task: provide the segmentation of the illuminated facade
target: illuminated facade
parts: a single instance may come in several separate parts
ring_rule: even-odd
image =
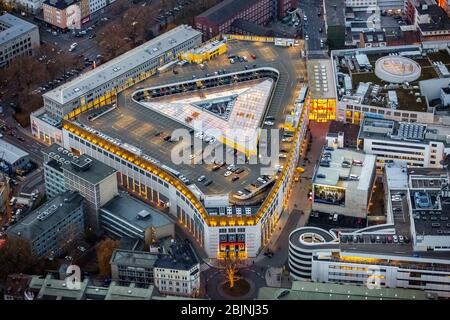
[[[145,43],[110,61],[43,95],[45,112],[55,118],[60,119],[65,117],[72,118],[85,111],[112,103],[115,99],[116,93],[130,87],[156,73],[157,69],[168,63],[188,50],[192,49],[201,44],[201,33],[185,25],[181,25]]]
[[[330,283],[355,284],[372,288],[403,288],[420,289],[439,297],[450,298],[450,260],[432,254],[421,256],[406,253],[400,254],[396,253],[391,250],[377,250],[378,244],[376,243],[358,248],[356,244],[350,244],[351,249],[346,246],[334,232],[314,227],[304,227],[294,230],[289,236],[289,267],[291,276],[297,280],[311,280],[315,282]],[[365,235],[380,235],[392,232],[393,225],[378,225],[359,230],[349,234],[350,236]],[[380,244],[384,247],[391,244]]]
[[[310,89],[307,102],[310,110],[309,117],[312,120],[319,122],[327,122],[336,119],[336,99],[334,87],[335,87],[332,70],[332,64],[330,59],[314,59],[307,62],[308,77],[309,87]]]
[[[194,50],[191,50],[182,55],[182,58],[191,63],[195,63],[199,64],[203,62],[208,61],[219,56],[219,55],[223,54],[227,52],[227,44],[223,41],[220,42],[216,40],[214,41]]]
[[[317,99],[311,98],[308,99],[309,103],[310,113],[310,119],[319,122],[327,122],[336,119],[336,99]]]
[[[234,250],[242,257],[255,257],[263,245],[268,243],[287,202],[292,186],[293,181],[292,177],[296,168],[295,161],[290,160],[297,158],[302,149],[301,145],[307,128],[308,118],[308,110],[306,105],[300,112],[299,124],[294,135],[294,144],[288,155],[287,161],[289,165],[284,167],[273,187],[256,214],[248,215],[237,215],[215,216],[208,215],[202,203],[191,190],[176,177],[153,163],[85,129],[79,124],[72,121],[64,120],[63,129],[63,142],[65,147],[75,153],[86,154],[118,170],[118,182],[121,187],[145,201],[161,208],[169,208],[170,214],[177,218],[179,224],[188,230],[211,258],[221,257],[229,250]]]
[[[136,196],[147,202],[160,207],[169,208],[170,214],[176,217],[180,225],[190,232],[197,241],[205,250],[209,257],[220,257],[229,250],[234,250],[244,257],[255,257],[263,245],[267,244],[275,228],[289,196],[293,181],[292,177],[296,169],[295,162],[290,160],[297,158],[302,149],[302,141],[307,129],[308,117],[308,109],[306,104],[296,109],[299,121],[294,134],[294,144],[288,155],[287,161],[289,165],[284,167],[273,187],[258,211],[254,214],[215,216],[209,216],[202,203],[191,190],[177,178],[155,164],[96,134],[76,122],[64,119],[63,128],[63,142],[65,147],[75,153],[86,154],[118,170],[118,182],[120,186]]]

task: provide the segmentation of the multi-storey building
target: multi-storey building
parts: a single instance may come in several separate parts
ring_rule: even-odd
[[[47,130],[43,136],[59,141],[74,154],[85,154],[116,169],[118,173],[118,185],[145,202],[165,209],[168,215],[176,219],[177,224],[189,231],[210,258],[222,257],[227,254],[235,254],[244,257],[255,257],[269,240],[284,209],[291,190],[296,164],[292,159],[297,158],[302,149],[302,142],[307,130],[309,109],[306,103],[307,88],[302,89],[293,107],[277,87],[266,86],[263,97],[284,100],[275,104],[266,99],[252,107],[259,113],[263,108],[291,108],[290,116],[275,117],[274,121],[282,123],[286,130],[288,147],[285,159],[278,158],[284,165],[273,166],[273,172],[278,172],[275,179],[269,175],[256,181],[261,171],[257,166],[252,174],[257,190],[248,194],[239,195],[240,183],[232,183],[233,193],[227,188],[221,191],[219,204],[211,205],[208,199],[218,197],[210,193],[212,181],[202,184],[188,184],[177,169],[184,170],[186,166],[172,167],[170,160],[146,143],[151,139],[141,139],[138,143],[134,139],[150,132],[143,128],[162,116],[149,108],[140,116],[128,118],[134,122],[146,118],[139,134],[127,135],[132,131],[127,126],[115,128],[126,129],[118,135],[98,126],[97,120],[88,121],[89,114],[97,113],[98,119],[106,115],[115,117],[119,108],[134,109],[139,104],[138,97],[162,90],[169,92],[171,87],[192,87],[197,92],[200,81],[208,85],[211,77],[168,83],[162,86],[158,83],[157,88],[138,88],[133,95],[132,101],[122,100],[125,90],[154,74],[161,65],[173,64],[173,60],[200,43],[200,33],[182,25],[151,41],[142,47],[133,50],[84,75],[44,96],[45,112],[36,117],[32,116],[33,134],[40,134],[39,120],[51,127],[49,118],[54,119],[53,134]],[[247,81],[258,75],[256,83],[263,78],[266,83],[276,83],[281,76],[292,83],[292,89],[297,83],[295,77],[284,77],[283,72],[291,71],[290,67],[278,69],[264,66],[250,70],[225,72],[214,77],[225,82],[234,79]],[[242,198],[245,203],[261,192],[268,192],[261,205],[235,205],[229,200]],[[102,115],[92,109],[113,103],[117,97],[118,108],[105,109]],[[166,118],[176,121],[177,127],[189,117],[170,116]],[[281,55],[286,48],[274,47]],[[251,114],[255,123],[260,114]],[[235,149],[240,158],[244,151]],[[198,166],[199,174],[207,168]],[[161,73],[157,79],[170,75]],[[63,116],[62,127],[57,126]],[[254,168],[243,168],[244,171],[250,171]],[[276,63],[284,64],[285,60]],[[161,135],[156,132],[154,137]],[[246,125],[245,120],[240,125]]]
[[[296,279],[307,279],[319,282],[358,284],[370,288],[403,288],[420,289],[437,296],[446,298],[450,297],[450,223],[448,223],[450,212],[448,201],[450,195],[448,190],[449,174],[448,170],[414,168],[408,169],[399,161],[386,167],[384,178],[387,224],[376,225],[354,231],[335,232],[312,227],[303,227],[292,232],[289,237],[289,266],[292,276]]]
[[[183,243],[173,243],[169,249],[169,253],[165,255],[161,255],[154,265],[154,279],[155,285],[161,293],[182,296],[197,296],[200,289],[200,263],[195,255],[190,245]]]
[[[62,30],[73,30],[82,28],[86,22],[90,21],[92,14],[102,9],[114,1],[115,0],[47,0],[42,4],[44,21],[53,26]]]
[[[202,32],[204,39],[209,39],[221,34],[230,33],[233,22],[238,19],[241,19],[255,23],[262,26],[267,24],[277,18],[284,17],[289,9],[298,7],[298,0],[293,0],[225,0],[199,15],[195,17],[195,28]]]
[[[80,3],[74,0],[46,0],[43,4],[43,13],[44,21],[49,24],[57,28],[64,30],[70,29],[73,30],[81,28],[82,13]]]
[[[29,247],[30,251],[33,255],[41,257],[50,256],[57,256],[65,247],[70,241],[83,234],[84,230],[84,208],[83,199],[78,192],[68,191],[52,199],[30,213],[20,221],[7,230],[8,239],[18,238],[25,241]]]
[[[113,253],[110,260],[111,272],[111,278],[119,284],[122,285],[128,285],[133,283],[138,287],[147,288],[154,284],[154,268],[155,264],[158,259],[158,254],[147,252],[116,249]]]
[[[118,192],[116,170],[109,166],[101,162],[86,155],[77,155],[62,147],[56,144],[54,144],[43,151],[44,157],[44,173],[46,190],[49,197],[54,197],[67,190],[76,190],[83,196],[86,202],[87,223],[94,228],[98,228],[98,210],[115,196]]]
[[[166,64],[187,51],[201,44],[201,33],[185,25],[181,25],[106,63],[43,95],[45,111],[51,116],[57,119],[63,119],[67,114],[71,117],[81,112],[83,107],[83,111],[112,103],[115,93],[144,79],[155,73],[158,68]],[[36,126],[32,134],[38,135],[40,119],[34,118],[32,114],[32,121],[35,120]]]
[[[365,118],[362,123],[358,139],[358,148],[362,150],[367,154],[372,154],[377,156],[378,165],[381,167],[386,160],[404,160],[408,166],[438,168],[442,168],[442,162],[450,151],[450,128],[446,126],[405,123],[382,119]]]
[[[312,185],[312,209],[318,211],[333,214],[338,214],[360,218],[366,218],[368,212],[375,176],[375,156],[365,154],[351,150],[338,148],[334,149],[336,146],[329,145],[323,152],[313,175]]]
[[[332,51],[333,75],[336,85],[335,94],[337,98],[336,119],[345,122],[359,124],[365,116],[408,122],[434,123],[435,108],[429,104],[434,98],[439,98],[440,88],[448,84],[447,78],[443,78],[434,68],[432,63],[420,66],[419,62],[427,56],[430,49],[415,45],[406,46],[350,49]],[[406,66],[404,70],[394,70],[398,64]],[[432,71],[425,76],[424,70]],[[391,83],[391,86],[383,86],[387,83]]]
[[[8,65],[11,60],[18,56],[28,55],[31,56],[40,45],[40,41],[39,30],[37,26],[33,24],[7,13],[0,16],[0,68]]]
[[[173,242],[168,249],[168,252],[160,253],[154,253],[138,251],[120,250],[115,250],[110,261],[111,267],[112,279],[122,285],[128,285],[131,283],[135,283],[137,287],[147,287],[154,285],[161,293],[173,295],[186,296],[197,296],[200,286],[200,264],[189,244]]]
[[[125,237],[136,239],[140,239],[144,241],[146,245],[150,245],[163,238],[175,236],[175,223],[173,222],[161,212],[156,210],[139,200],[132,197],[125,193],[121,193],[102,206],[99,211],[99,221],[101,229],[114,237],[120,238]]]

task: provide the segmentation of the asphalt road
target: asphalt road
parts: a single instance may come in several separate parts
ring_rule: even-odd
[[[323,18],[323,10],[322,1],[318,0],[302,0],[299,7],[307,17],[307,23],[302,18],[301,22],[303,26],[304,37],[309,36],[309,40],[307,42],[307,47],[308,51],[317,51],[322,50],[320,43],[320,39],[324,38],[323,39],[325,43],[326,33],[325,26]],[[322,27],[323,31],[321,34],[318,30]],[[320,18],[318,15],[319,9],[321,13]]]

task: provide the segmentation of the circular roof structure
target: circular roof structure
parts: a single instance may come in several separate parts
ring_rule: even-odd
[[[377,77],[384,81],[392,83],[396,83],[411,82],[416,80],[420,77],[421,73],[421,68],[419,64],[413,60],[405,57],[399,56],[387,56],[381,58],[376,61],[375,66],[375,73]]]

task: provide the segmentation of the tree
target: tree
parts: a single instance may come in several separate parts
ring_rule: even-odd
[[[241,259],[236,255],[232,254],[228,254],[228,255],[223,258],[225,259],[220,260],[220,263],[223,269],[226,278],[230,288],[234,287],[236,281],[240,279],[241,278],[237,276],[237,273],[239,269],[243,264]]]
[[[99,274],[105,276],[110,275],[111,269],[110,270],[110,265],[109,263],[112,255],[115,249],[117,249],[119,245],[119,241],[114,240],[109,238],[106,239],[101,241],[97,247],[96,253],[97,255],[97,260],[99,268]]]
[[[105,60],[109,60],[114,58],[124,53],[132,48],[129,41],[127,41],[127,37],[122,25],[115,22],[111,22],[103,27],[98,34],[98,43],[102,51]]]
[[[0,280],[5,280],[9,274],[14,273],[27,273],[32,270],[32,267],[38,263],[38,259],[33,256],[31,252],[29,244],[24,240],[20,238],[14,237],[8,237],[7,241],[0,248]]]

